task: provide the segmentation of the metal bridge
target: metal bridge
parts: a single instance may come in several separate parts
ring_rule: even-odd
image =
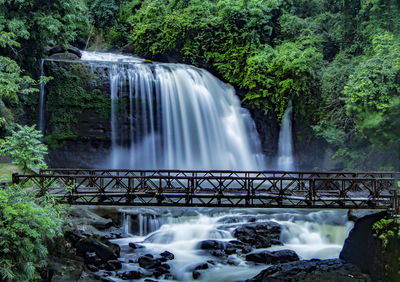
[[[293,172],[271,171],[214,171],[148,170],[109,170],[87,169],[46,169],[32,175],[13,174],[13,183],[19,183],[31,187],[39,188],[41,192],[49,192],[61,203],[78,205],[155,206],[232,207],[272,208],[363,209],[385,209],[393,214],[397,214],[399,209],[399,200],[397,184],[397,180],[400,173],[384,172]]]

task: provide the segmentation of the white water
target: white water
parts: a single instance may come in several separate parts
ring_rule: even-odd
[[[151,217],[153,226],[160,226],[157,230],[149,234],[133,235],[128,238],[113,240],[122,247],[121,257],[123,261],[135,260],[138,256],[138,249],[132,250],[127,246],[129,242],[136,242],[146,247],[141,250],[141,255],[148,253],[155,255],[167,250],[175,254],[175,259],[167,263],[171,265],[171,272],[177,281],[193,281],[192,272],[194,266],[212,260],[217,263],[201,273],[199,281],[236,281],[251,278],[268,266],[261,264],[256,265],[246,262],[243,257],[231,255],[230,260],[235,262],[235,265],[223,264],[218,262],[216,258],[198,250],[195,245],[204,240],[213,239],[224,241],[234,240],[231,234],[232,230],[252,218],[252,222],[274,221],[282,225],[281,240],[285,246],[273,246],[269,250],[289,249],[293,250],[299,255],[300,259],[310,259],[314,258],[325,259],[338,257],[345,239],[352,226],[347,220],[346,211],[326,211],[284,210],[271,211],[265,210],[242,210],[224,214],[204,215],[199,208],[199,215],[195,216],[167,217]],[[137,265],[125,262],[122,271],[137,269]],[[224,217],[235,218],[235,223],[224,223]],[[142,231],[148,227],[144,225],[138,228]],[[221,229],[224,224],[226,227]]]
[[[265,165],[257,132],[248,111],[242,108],[233,87],[220,81],[205,70],[182,64],[163,64],[159,63],[147,64],[142,63],[140,58],[96,52],[83,52],[82,59],[96,65],[95,61],[110,62],[110,88],[112,102],[111,111],[112,149],[109,165],[113,168],[170,169],[226,169],[259,170],[264,169]]]
[[[284,114],[279,135],[278,151],[277,164],[277,170],[291,171],[295,170],[295,164],[293,152],[292,124],[292,100],[290,100],[287,108]]]
[[[40,87],[39,106],[39,117],[38,128],[44,135],[45,127],[45,121],[44,117],[45,109],[44,111],[45,103],[45,90],[44,83],[40,83]],[[44,61],[42,58],[41,63],[41,76],[44,76]]]

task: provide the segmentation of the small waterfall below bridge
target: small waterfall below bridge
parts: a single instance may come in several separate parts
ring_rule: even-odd
[[[277,170],[292,171],[296,169],[295,164],[293,145],[292,128],[292,100],[290,100],[287,108],[284,114],[279,135],[278,151],[277,164]]]
[[[258,170],[264,169],[265,165],[258,134],[248,111],[242,107],[233,87],[220,81],[205,70],[182,64],[146,63],[140,58],[113,54],[90,52],[83,52],[82,59],[95,65],[96,61],[109,62],[111,105],[112,150],[108,167],[116,168],[151,169],[224,169]]]

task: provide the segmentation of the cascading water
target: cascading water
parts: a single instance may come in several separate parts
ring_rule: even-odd
[[[247,110],[242,108],[233,88],[229,85],[223,83],[206,71],[190,66],[181,64],[143,63],[140,58],[117,55],[88,52],[83,52],[82,60],[91,61],[110,61],[111,107],[112,147],[110,166],[114,168],[169,169],[236,169],[247,170],[264,169],[265,165],[254,123]]]
[[[284,114],[279,135],[278,151],[277,164],[277,170],[291,171],[295,170],[295,164],[293,152],[292,128],[292,100],[290,100],[287,108]]]
[[[244,224],[253,224],[271,222],[278,223],[281,227],[280,240],[284,246],[274,246],[268,249],[272,251],[284,249],[294,250],[303,259],[310,259],[314,258],[325,259],[338,257],[345,239],[353,224],[348,222],[346,211],[324,211],[286,210],[244,209],[236,210],[217,210],[197,209],[197,215],[187,216],[173,216],[175,209],[171,209],[169,213],[156,217],[147,215],[148,219],[154,220],[153,225],[159,227],[151,233],[135,234],[128,238],[114,240],[121,248],[121,259],[124,263],[121,272],[138,269],[134,263],[128,263],[147,253],[155,255],[165,251],[173,252],[175,258],[170,262],[173,278],[167,280],[186,281],[193,281],[192,272],[196,265],[208,263],[209,268],[201,273],[197,281],[238,281],[251,278],[268,266],[262,264],[256,265],[245,261],[243,257],[233,254],[228,259],[228,264],[224,263],[217,258],[199,250],[198,245],[201,241],[208,240],[228,241],[236,240],[232,235],[234,229]],[[133,250],[127,245],[133,242],[145,248]],[[140,230],[147,229],[148,222],[142,220]],[[125,210],[125,215],[136,210]],[[185,214],[178,207],[175,211]],[[139,214],[133,217],[135,221],[139,218]],[[148,211],[153,214],[154,209]],[[121,281],[117,277],[115,281]]]
[[[44,135],[45,125],[45,121],[44,116],[45,110],[44,112],[45,92],[44,83],[40,83],[40,87],[39,106],[39,117],[38,128]],[[44,61],[42,58],[41,63],[41,76],[44,76]]]

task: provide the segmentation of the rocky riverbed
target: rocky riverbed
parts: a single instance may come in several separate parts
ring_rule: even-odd
[[[46,278],[51,281],[69,281],[73,280],[92,281],[162,281],[166,280],[185,281],[196,280],[203,281],[376,281],[376,273],[372,280],[365,269],[361,272],[357,262],[350,254],[357,244],[354,238],[350,238],[346,241],[345,248],[341,251],[342,244],[352,226],[345,211],[338,212],[324,211],[270,211],[266,210],[236,211],[213,209],[190,210],[180,209],[143,209],[119,210],[115,208],[86,208],[79,207],[72,210],[66,238],[70,254],[69,260],[70,266],[66,268],[54,260],[52,274]],[[351,233],[360,236],[357,225]],[[342,259],[338,259],[340,250]]]

